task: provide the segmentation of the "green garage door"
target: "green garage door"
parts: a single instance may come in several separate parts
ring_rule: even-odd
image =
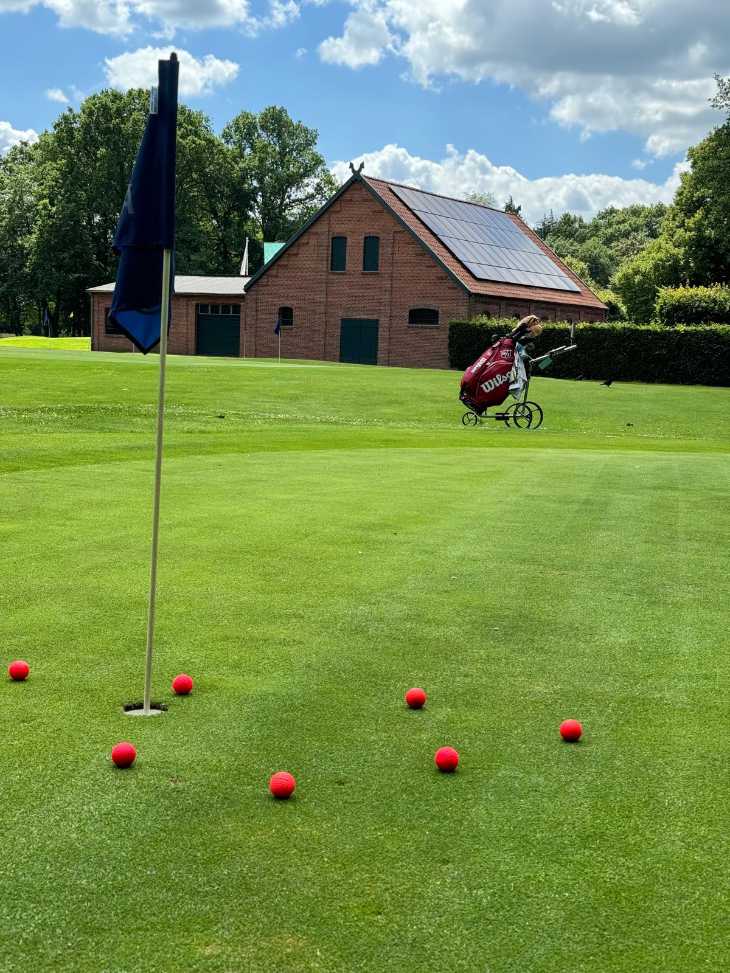
[[[221,356],[233,356],[238,357],[240,353],[240,304],[201,304],[197,306],[196,354],[200,355]]]
[[[358,319],[341,319],[340,362],[366,364],[377,364],[378,344],[378,320]]]

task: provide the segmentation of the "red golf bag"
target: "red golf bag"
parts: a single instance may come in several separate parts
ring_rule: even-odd
[[[515,341],[512,337],[506,337],[497,341],[483,352],[479,359],[466,369],[461,380],[460,398],[476,415],[481,415],[488,407],[501,405],[509,394],[510,376],[514,365]]]

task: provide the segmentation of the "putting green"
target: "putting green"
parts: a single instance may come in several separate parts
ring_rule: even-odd
[[[0,355],[3,584],[0,605],[1,662],[24,657],[32,667],[27,683],[0,682],[0,825],[6,849],[0,860],[0,970],[135,971],[485,970],[495,973],[721,970],[727,954],[727,637],[730,588],[724,540],[730,528],[728,390],[536,381],[533,391],[547,418],[539,432],[460,427],[455,373],[331,366],[281,369],[239,362],[171,359],[163,500],[155,693],[170,709],[156,720],[129,719],[120,708],[142,691],[156,369],[153,358],[2,349]],[[298,790],[289,802],[274,802],[266,788],[277,769],[294,773]],[[113,769],[108,752],[123,738],[135,743],[139,759],[128,772]],[[456,746],[462,758],[455,775],[439,775],[432,754],[442,745]],[[561,743],[557,726],[566,716],[581,719],[585,735],[576,746]],[[401,698],[409,686],[423,686],[430,696],[423,711],[409,711]],[[169,680],[180,671],[196,679],[190,697],[172,697]]]

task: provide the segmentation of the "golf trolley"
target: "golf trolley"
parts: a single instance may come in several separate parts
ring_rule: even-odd
[[[574,350],[574,325],[571,326],[570,343],[557,347],[533,359],[519,340],[528,337],[536,337],[542,332],[542,326],[536,317],[525,318],[506,338],[493,337],[494,342],[465,372],[461,382],[460,401],[468,407],[461,420],[464,426],[478,426],[482,420],[490,419],[522,429],[537,429],[542,425],[544,415],[541,405],[529,399],[530,381],[534,367],[545,370],[556,357]],[[510,393],[517,400],[500,411],[488,413],[489,407],[502,405]]]

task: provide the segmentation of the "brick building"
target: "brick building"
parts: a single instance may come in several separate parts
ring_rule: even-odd
[[[212,277],[175,275],[175,294],[172,301],[168,348],[171,354],[198,354],[239,356],[241,340],[240,334],[241,308],[244,297],[244,287],[249,278],[242,277]],[[91,305],[91,350],[129,352],[136,351],[132,343],[108,318],[114,286],[113,282],[88,289]]]
[[[545,320],[604,320],[606,307],[518,216],[409,189],[355,172],[349,182],[246,284],[244,308],[247,355],[263,357],[275,356],[278,344],[273,328],[277,318],[282,321],[282,356],[406,366],[448,367],[448,322],[481,314],[521,317],[533,312]],[[561,289],[535,285],[554,282],[544,273],[519,272],[524,283],[480,279],[450,248],[455,247],[464,258],[480,256],[477,250],[444,243],[445,231],[456,232],[457,221],[445,215],[438,223],[427,216],[439,235],[416,213],[419,197],[431,197],[444,214],[468,206],[480,220],[486,210],[494,221],[506,222],[549,267]]]
[[[191,354],[236,354],[254,357],[275,357],[278,351],[277,320],[281,325],[281,354],[285,357],[406,366],[448,367],[448,322],[481,315],[521,317],[533,313],[545,320],[592,321],[605,319],[606,307],[518,216],[369,177],[353,170],[353,177],[252,278],[177,278],[170,334],[170,352]],[[90,290],[93,307],[93,349],[130,350],[128,339],[111,334],[105,315],[114,285]]]

